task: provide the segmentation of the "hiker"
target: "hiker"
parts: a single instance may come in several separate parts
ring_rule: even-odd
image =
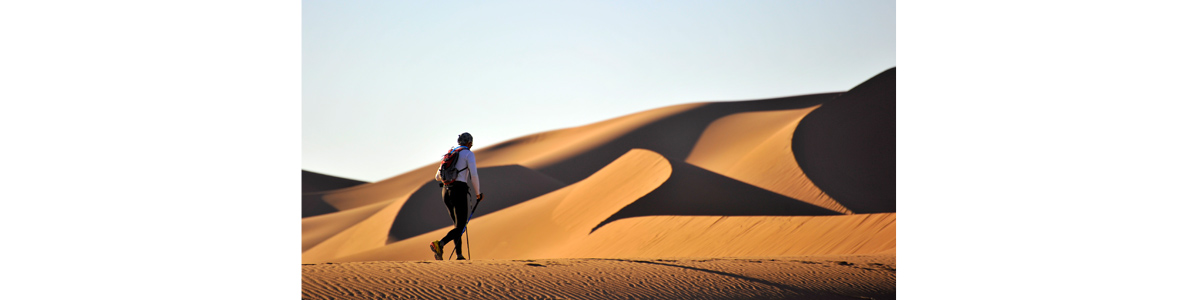
[[[466,226],[469,217],[468,212],[469,197],[474,196],[479,203],[485,197],[480,191],[479,178],[474,154],[469,150],[473,145],[473,138],[469,133],[465,132],[458,136],[458,146],[451,149],[443,158],[444,164],[435,175],[435,180],[439,181],[443,187],[442,192],[444,202],[455,225],[442,239],[433,241],[430,246],[436,260],[442,260],[443,248],[450,241],[454,241],[457,260],[465,260],[462,254],[463,244],[461,238]]]

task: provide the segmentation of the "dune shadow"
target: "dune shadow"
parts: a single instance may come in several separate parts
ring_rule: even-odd
[[[800,122],[794,132],[792,141],[793,155],[800,167],[815,185],[835,200],[855,213],[896,212],[896,69],[892,68],[879,74],[814,110]]]
[[[519,165],[478,168],[482,192],[486,197],[476,208],[474,219],[523,202],[564,187],[562,182],[533,170]],[[397,214],[389,232],[390,240],[396,241],[405,239],[447,226],[454,225],[442,198],[442,189],[432,179],[425,183],[412,194]],[[471,200],[469,205],[475,205],[475,201]]]
[[[305,170],[302,170],[301,182],[302,189],[302,193],[309,193],[336,190],[366,184],[367,182],[333,176]]]
[[[840,215],[840,213],[769,191],[678,160],[670,160],[672,171],[670,178],[659,187],[620,210],[594,227],[592,232],[609,223],[625,218],[660,215],[708,216],[805,216]]]
[[[662,155],[667,158],[685,160],[708,125],[721,117],[744,112],[795,109],[809,107],[823,103],[841,94],[839,93],[826,93],[749,101],[721,102],[713,102],[655,121],[636,129],[601,146],[564,160],[538,169],[542,173],[558,179],[567,184],[572,184],[583,180],[630,150],[636,148],[648,149]]]
[[[328,193],[326,192],[367,184],[367,182],[338,177],[310,171],[302,170],[301,178],[302,196],[302,218],[326,214],[340,211],[323,200],[323,196]]]
[[[323,200],[324,193],[318,193],[306,193],[302,194],[302,218],[321,215],[339,211],[337,209]]]

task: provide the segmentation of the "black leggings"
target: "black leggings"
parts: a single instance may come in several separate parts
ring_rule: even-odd
[[[461,258],[463,245],[461,238],[466,226],[469,217],[468,212],[469,191],[466,183],[459,181],[455,181],[443,189],[443,199],[450,215],[455,224],[455,228],[449,231],[441,240],[441,244],[445,245],[451,240],[455,242],[455,252]]]

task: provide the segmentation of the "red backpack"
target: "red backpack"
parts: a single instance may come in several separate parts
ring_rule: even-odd
[[[455,166],[458,160],[460,151],[467,148],[464,146],[458,146],[451,149],[445,154],[443,156],[441,164],[440,163],[439,173],[441,177],[441,182],[443,185],[447,185],[455,181],[460,173],[468,168],[456,169]]]

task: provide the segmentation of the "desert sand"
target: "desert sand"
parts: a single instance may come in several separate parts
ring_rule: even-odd
[[[434,261],[427,245],[453,227],[433,177],[435,163],[378,182],[360,183],[321,177],[322,188],[305,182],[301,241],[304,297],[318,299],[437,298],[756,298],[875,299],[895,297],[896,206],[895,201],[895,67],[846,92],[746,101],[689,103],[650,110],[587,125],[533,134],[475,150],[485,197],[468,226],[470,261]]]
[[[894,255],[866,256],[743,257],[695,258],[597,258],[451,261],[382,261],[304,265],[304,299],[375,299],[398,298],[427,299],[468,299],[491,298],[522,299],[879,299],[894,298],[896,277]]]

